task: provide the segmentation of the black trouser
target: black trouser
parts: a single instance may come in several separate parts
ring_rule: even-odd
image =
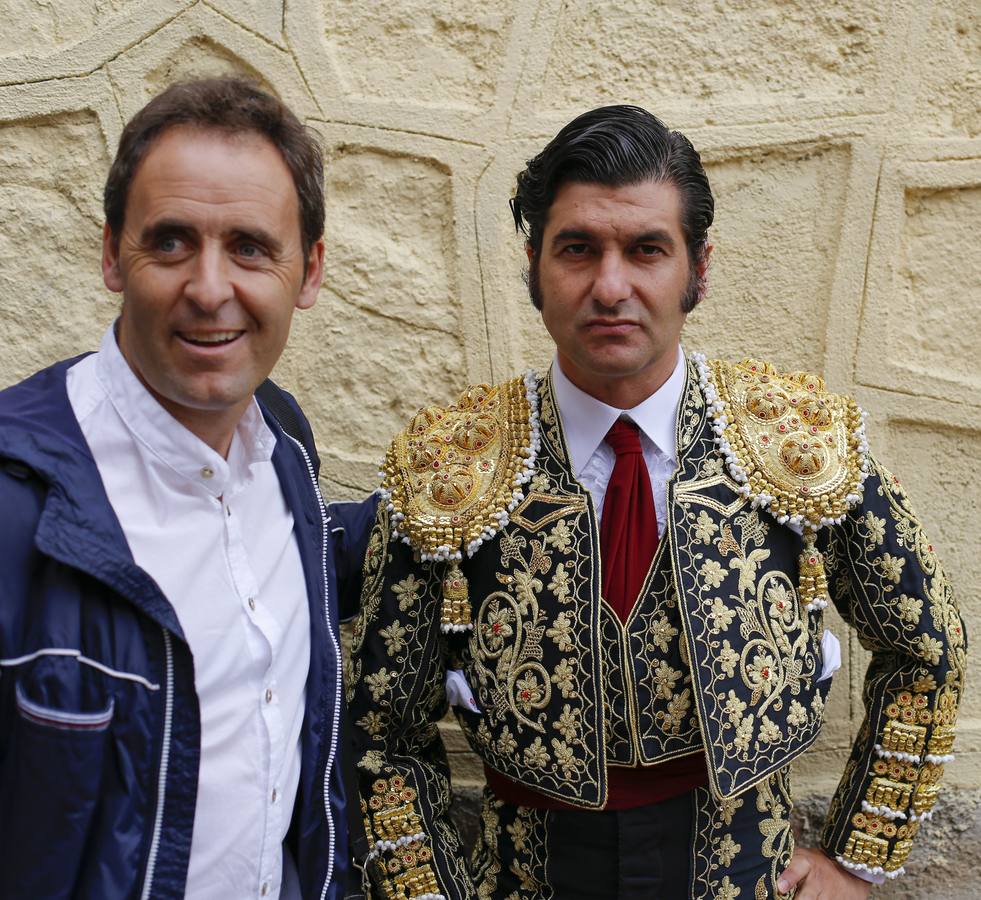
[[[549,843],[547,869],[556,899],[565,900],[682,900],[688,896],[694,798],[688,793],[661,803],[629,810],[593,812],[577,811],[553,811],[549,813]]]
[[[529,839],[536,842],[544,835],[546,847],[537,847],[534,856],[544,863],[544,871],[537,869],[541,895],[558,900],[684,900],[688,897],[693,837],[694,797],[690,792],[679,797],[649,806],[619,811],[548,810],[538,812],[540,825]],[[494,897],[508,897],[514,890],[521,898],[537,893],[526,880],[524,886],[506,849],[495,883]],[[510,851],[514,849],[506,829],[497,837]],[[515,808],[502,811],[502,824],[512,820]],[[525,854],[516,854],[521,863],[527,858]]]

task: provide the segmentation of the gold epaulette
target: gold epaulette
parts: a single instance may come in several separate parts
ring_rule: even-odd
[[[443,630],[460,630],[472,628],[466,580],[458,564],[465,552],[468,556],[507,523],[509,514],[523,498],[522,486],[532,475],[539,445],[537,377],[531,373],[494,386],[483,384],[468,387],[451,406],[422,408],[393,440],[384,462],[383,489],[391,516],[393,535],[411,546],[423,561],[444,560],[449,563],[443,584]]]
[[[803,372],[779,373],[771,364],[749,358],[735,364],[693,355],[716,434],[716,441],[740,490],[756,506],[768,509],[779,522],[801,527],[805,544],[800,560],[800,592],[809,609],[822,608],[828,603],[823,561],[815,546],[815,533],[820,527],[839,523],[850,508],[861,502],[868,464],[862,411],[851,398],[826,391],[822,378]]]

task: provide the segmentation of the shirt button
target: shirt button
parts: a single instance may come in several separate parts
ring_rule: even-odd
[[[256,602],[255,597],[250,596],[247,601],[249,607],[253,612],[256,608]]]
[[[271,702],[273,698],[273,692],[271,688],[268,688],[265,692],[265,700],[267,704]]]
[[[268,882],[264,882],[261,887],[260,893],[262,897],[268,895],[269,887]]]
[[[272,790],[271,797],[271,803],[275,804],[276,801],[278,796],[277,790],[275,788]]]
[[[214,475],[214,471],[211,467],[206,465],[201,468],[200,472],[201,476],[205,479],[211,479]]]

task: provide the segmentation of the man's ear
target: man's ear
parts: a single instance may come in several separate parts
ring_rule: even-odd
[[[532,246],[530,242],[526,242],[525,247],[527,257],[530,265],[533,261],[534,255],[534,251]]]
[[[102,255],[101,265],[104,282],[108,290],[119,294],[123,291],[124,281],[119,264],[119,242],[112,233],[107,222],[103,228]]]
[[[706,241],[702,251],[699,255],[696,265],[697,301],[701,302],[704,298],[707,292],[708,282],[708,274],[710,267],[710,260],[714,245]]]
[[[311,246],[308,256],[302,284],[295,303],[297,309],[307,309],[313,306],[316,301],[322,281],[324,258],[324,241],[322,237]]]

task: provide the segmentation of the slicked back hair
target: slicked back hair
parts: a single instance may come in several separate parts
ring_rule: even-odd
[[[545,226],[551,206],[559,189],[566,183],[577,182],[617,187],[649,181],[674,184],[680,193],[682,204],[682,229],[686,242],[691,279],[683,300],[683,311],[690,312],[699,301],[703,292],[696,276],[696,266],[707,253],[708,230],[714,219],[714,198],[698,152],[682,133],[668,129],[656,116],[637,106],[614,105],[595,109],[581,115],[566,125],[517,177],[515,196],[510,201],[516,229],[524,233],[533,253],[529,274],[529,287],[533,303],[540,311],[542,302],[538,282],[537,271]]]
[[[169,128],[180,126],[223,132],[230,135],[254,134],[269,140],[279,152],[291,174],[298,198],[301,237],[305,264],[312,245],[323,236],[325,216],[323,160],[319,142],[286,105],[251,82],[238,78],[216,78],[186,81],[172,85],[148,102],[125,126],[104,188],[104,214],[113,239],[118,242],[123,226],[129,188],[140,164],[157,139]]]

